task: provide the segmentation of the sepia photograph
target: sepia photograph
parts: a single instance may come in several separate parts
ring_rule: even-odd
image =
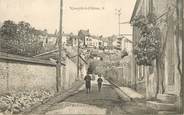
[[[0,115],[184,115],[184,16],[184,0],[0,0]]]

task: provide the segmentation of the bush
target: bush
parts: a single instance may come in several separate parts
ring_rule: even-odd
[[[27,90],[16,92],[12,92],[8,94],[4,95],[0,97],[0,107],[1,111],[7,111],[13,113],[19,113],[26,109],[31,107],[32,106],[37,103],[42,102],[50,97],[54,95],[54,93],[53,93],[48,90],[42,89],[37,90],[39,89],[35,90]]]

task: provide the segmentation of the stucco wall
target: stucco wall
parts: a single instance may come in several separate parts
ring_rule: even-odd
[[[65,85],[64,87],[67,89],[73,84],[76,79],[77,75],[77,68],[76,64],[69,59],[67,57],[66,62],[66,68],[65,66],[66,72],[65,82],[66,80]]]
[[[176,5],[176,0],[154,0],[154,5],[155,9],[154,12],[158,17],[162,15],[167,11],[169,11],[169,13],[162,17],[162,19],[166,19],[167,21],[167,23],[161,22],[163,23],[159,24],[159,28],[161,29],[162,35],[162,40],[164,40],[167,38],[166,42],[165,57],[164,62],[165,60],[165,68],[164,72],[165,76],[164,77],[165,93],[174,94],[179,95],[180,87],[180,75],[178,69],[178,62],[179,62],[177,54],[177,46],[179,46],[180,62],[181,60],[182,43],[180,39],[176,46],[176,42],[176,23],[177,17],[176,12],[176,8],[175,10],[174,5]],[[181,69],[181,65],[180,63],[180,67]],[[167,17],[168,15],[168,19]],[[169,10],[170,8],[170,11]]]
[[[154,8],[153,7],[153,12],[159,19],[157,20],[159,28],[160,28],[161,32],[161,41],[163,44],[166,39],[166,47],[164,54],[164,68],[159,70],[162,72],[163,70],[164,75],[160,77],[164,77],[163,82],[165,92],[164,93],[174,94],[179,95],[180,87],[180,76],[177,68],[178,64],[177,50],[177,46],[179,46],[180,60],[181,62],[181,47],[182,45],[180,40],[176,45],[176,26],[176,10],[174,7],[175,3],[176,5],[176,0],[153,0],[153,4]],[[158,82],[157,77],[156,65],[154,65],[154,72],[151,74],[149,74],[149,69],[148,69],[144,72],[146,72],[145,78],[149,78],[147,80],[146,88],[150,90],[147,92],[147,96],[150,97],[156,96],[155,95],[157,86],[156,88],[156,86]],[[134,15],[145,15],[149,13],[149,6],[147,2],[150,2],[141,0],[141,4],[139,4],[139,7]],[[138,32],[134,26],[133,36],[135,41],[137,40]],[[132,75],[137,77],[137,75],[136,75],[139,71],[132,71],[136,73],[135,76],[133,73]],[[173,81],[173,83],[169,85],[169,81]],[[134,66],[134,62],[131,63],[133,63],[132,65]],[[169,13],[167,13],[165,12],[169,11]],[[170,60],[172,60],[172,64],[171,62]],[[172,69],[171,67],[172,65]]]
[[[48,60],[44,60],[35,58],[25,57],[0,52],[0,94],[5,93],[12,90],[26,89],[37,88],[42,88],[54,91],[55,93],[56,89],[56,66],[55,62],[52,62]],[[64,65],[62,62],[61,71],[61,86],[66,89],[70,88],[77,78],[77,67],[76,63],[71,60],[72,59],[67,58]],[[86,68],[85,69],[85,64],[83,64],[83,68],[80,72],[80,76],[81,78],[85,76]]]
[[[132,87],[133,85],[131,77],[131,65],[130,61],[129,61],[125,63],[123,63],[126,58],[129,58],[128,57],[124,58],[124,59],[122,63],[123,65],[120,67],[113,67],[107,70],[106,69],[105,75],[108,79],[109,78],[114,81],[120,83],[120,85],[126,86],[128,87]]]
[[[0,93],[8,92],[6,91],[11,90],[17,89],[15,90],[26,88],[43,88],[50,89],[54,91],[55,91],[56,81],[56,67],[47,65],[35,64],[28,63],[24,62],[12,61],[4,60],[0,60],[0,86],[1,84]]]
[[[62,72],[66,72],[63,74],[64,79],[63,77],[63,81],[62,84],[64,84],[64,88],[67,89],[71,87],[74,82],[78,79],[79,80],[83,80],[83,79],[87,72],[86,66],[87,65],[83,64],[81,69],[79,71],[79,78],[77,78],[77,64],[70,59],[68,58],[66,58],[65,63],[66,66],[62,69],[66,69]]]
[[[3,93],[9,90],[19,89],[26,88],[44,88],[49,89],[55,91],[56,89],[56,67],[54,66],[44,65],[27,63],[25,62],[10,61],[4,60],[0,60],[0,83],[1,87],[0,89],[0,93]],[[76,64],[69,59],[66,59],[66,67],[62,66],[61,70],[62,72],[61,84],[63,88],[67,89],[70,88],[75,81],[77,76],[77,68]]]

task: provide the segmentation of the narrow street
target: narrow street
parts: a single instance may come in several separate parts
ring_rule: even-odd
[[[0,0],[0,92],[0,115],[184,115],[184,12],[184,0]],[[101,92],[98,91],[98,86],[102,87]],[[89,87],[91,90],[89,94]]]
[[[105,80],[101,93],[97,91],[97,86],[96,81],[93,81],[92,84],[92,90],[90,94],[87,94],[83,85],[79,90],[80,90],[78,93],[67,98],[65,101],[59,102],[51,106],[48,110],[44,110],[44,113],[36,113],[36,111],[34,111],[34,114],[38,114],[55,115],[77,114],[82,115],[80,114],[93,115],[129,115],[134,114],[134,115],[138,113],[142,115],[145,114],[151,114],[155,113],[155,112],[147,108],[146,107],[144,103],[145,102],[137,102],[133,101],[131,102],[127,102],[121,99],[120,97],[113,88],[114,86],[109,83],[109,82]]]

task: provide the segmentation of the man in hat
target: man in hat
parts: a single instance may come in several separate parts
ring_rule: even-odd
[[[91,85],[91,76],[88,74],[87,74],[84,79],[86,83],[86,87],[87,93],[90,93]]]

